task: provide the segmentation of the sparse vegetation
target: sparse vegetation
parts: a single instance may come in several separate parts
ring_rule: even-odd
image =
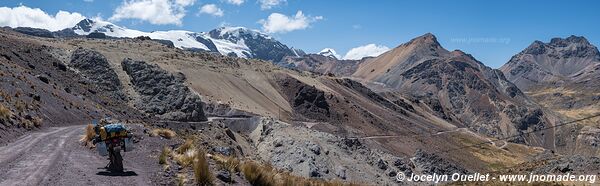
[[[178,154],[182,154],[187,151],[187,150],[195,147],[194,142],[194,140],[192,139],[187,139],[184,143],[177,148],[176,151]]]
[[[82,136],[81,134],[80,142],[82,142],[84,146],[89,146],[87,147],[93,148],[94,146],[92,142],[91,142],[92,140],[95,136],[94,126],[91,124],[87,124],[85,128],[85,132]]]
[[[184,174],[177,174],[177,185],[180,186],[184,186],[187,180],[186,175]]]
[[[302,185],[309,186],[330,186],[359,185],[361,184],[349,183],[344,183],[338,180],[330,180],[312,179],[304,177],[292,175],[291,173],[282,171],[274,168],[268,164],[262,164],[249,160],[243,162],[240,166],[241,171],[245,177],[247,181],[253,185],[258,186],[277,186],[281,185],[288,186]]]
[[[0,104],[0,120],[6,121],[12,116],[12,112],[6,107],[4,105]]]
[[[253,185],[270,186],[272,186],[277,185],[275,179],[275,170],[274,172],[271,166],[258,165],[260,164],[250,161],[247,162],[243,162],[245,163],[241,166],[241,170],[245,177],[247,181]]]
[[[169,129],[161,128],[155,128],[157,129],[153,129],[150,134],[152,135],[150,136],[160,136],[167,139],[170,139],[176,136],[176,133],[173,131]]]
[[[40,119],[42,118],[35,116],[37,117],[33,117],[32,121],[34,126],[38,128],[41,127],[43,120],[44,119]]]
[[[193,148],[189,148],[191,149],[187,149],[184,153],[174,155],[173,158],[178,164],[184,167],[185,167],[192,164],[195,159],[198,155],[199,154],[197,149]]]
[[[212,185],[213,179],[214,179],[212,173],[210,172],[208,162],[206,158],[206,154],[204,151],[200,150],[200,152],[195,157],[193,161],[193,165],[194,177],[198,185]]]
[[[21,100],[18,100],[15,105],[16,110],[20,112],[23,112],[27,106],[25,102]]]
[[[164,147],[159,157],[159,164],[164,165],[166,165],[168,163],[167,160],[168,157],[171,152],[171,149],[168,147]]]
[[[33,128],[34,126],[33,122],[31,120],[27,120],[25,119],[21,121],[21,126],[24,128],[29,130]]]
[[[239,172],[239,169],[240,161],[236,158],[232,156],[225,157],[220,155],[215,155],[211,157],[216,161],[216,162],[220,169],[223,170],[228,171],[230,175],[232,175],[237,172]],[[228,180],[229,183],[233,182],[231,181],[233,180]]]

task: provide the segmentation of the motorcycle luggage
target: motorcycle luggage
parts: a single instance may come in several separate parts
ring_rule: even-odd
[[[107,148],[106,143],[102,142],[100,142],[96,144],[96,148],[98,152],[101,156],[108,156],[108,152]]]
[[[127,133],[128,131],[126,127],[122,124],[118,123],[114,124],[112,124],[106,125],[100,129],[100,135],[102,140],[105,140],[120,137],[127,137]]]
[[[132,138],[125,138],[124,141],[125,142],[124,145],[124,151],[127,152],[132,151],[134,148],[133,142]]]

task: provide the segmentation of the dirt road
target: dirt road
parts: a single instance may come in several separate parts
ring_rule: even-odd
[[[104,168],[109,161],[105,157],[101,157],[94,151],[80,145],[79,141],[79,135],[83,134],[83,126],[69,126],[71,127],[51,128],[23,136],[14,142],[0,147],[0,185],[114,185],[154,185],[149,177],[159,170],[158,165],[147,150],[139,150],[139,148],[132,152],[123,153],[125,172],[117,174],[111,173]],[[138,144],[142,145],[142,141]]]

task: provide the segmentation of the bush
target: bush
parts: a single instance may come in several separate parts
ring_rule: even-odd
[[[193,139],[188,139],[183,143],[185,144],[180,145],[176,150],[176,151],[178,154],[182,154],[188,150],[188,149],[192,149],[195,148],[194,141]]]
[[[208,162],[206,158],[206,154],[204,151],[200,150],[196,157],[193,161],[193,166],[194,176],[196,181],[198,185],[212,185],[213,180],[213,176],[209,170]]]
[[[174,158],[177,163],[182,166],[185,167],[192,164],[195,159],[198,155],[198,150],[197,150],[193,148],[189,148],[191,149],[187,149],[184,153],[174,155]]]
[[[32,121],[34,126],[38,128],[41,127],[43,120],[44,119],[40,119],[42,118],[35,116],[37,117],[33,117]]]
[[[169,129],[161,128],[156,128],[158,129],[153,129],[150,134],[152,135],[150,136],[160,136],[167,139],[170,139],[176,136],[176,133],[173,131]]]
[[[216,162],[220,169],[223,170],[227,171],[232,175],[237,172],[239,172],[239,169],[240,161],[236,158],[232,156],[225,157],[220,155],[215,155],[211,157],[216,161]],[[232,183],[232,180],[228,180],[228,182]]]
[[[251,185],[272,186],[277,185],[275,179],[275,175],[273,174],[274,172],[270,166],[262,166],[254,162],[245,162],[241,167],[242,172],[244,175],[246,179]]]
[[[171,153],[171,149],[167,147],[164,147],[159,157],[159,164],[167,164],[167,159],[170,153]]]
[[[24,119],[26,120],[22,120],[21,124],[23,128],[30,130],[31,129],[35,126],[34,125],[32,121],[28,120]]]
[[[94,130],[94,126],[91,124],[87,124],[85,128],[84,134],[82,135],[81,136],[79,141],[83,143],[84,146],[88,146],[91,148],[95,147],[94,146],[92,142],[96,134]]]
[[[184,186],[186,182],[187,181],[186,176],[185,174],[177,174],[177,185],[180,186]]]
[[[0,104],[0,120],[4,121],[8,121],[12,115],[12,113],[9,109],[4,106],[5,105]]]

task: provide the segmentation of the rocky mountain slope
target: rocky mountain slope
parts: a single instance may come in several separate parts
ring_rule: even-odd
[[[597,48],[588,42],[584,37],[571,36],[566,38],[553,38],[548,44],[537,40],[517,55],[513,56],[510,61],[500,68],[509,80],[513,82],[529,96],[538,103],[547,108],[574,120],[591,116],[600,113],[600,93],[600,53]],[[577,123],[574,134],[576,151],[588,155],[597,155],[598,151],[595,148],[596,141],[600,140],[597,125],[600,119],[596,118]]]
[[[277,63],[278,65],[303,71],[308,71],[323,74],[332,74],[338,76],[349,76],[353,74],[359,66],[365,59],[361,60],[340,60],[334,57],[324,55],[320,54],[307,54],[300,56],[288,56],[284,58],[281,62]]]
[[[548,43],[537,41],[534,42],[520,53],[514,56],[504,65],[500,68],[506,75],[507,79],[513,82],[522,90],[527,91],[538,86],[542,86],[559,87],[570,83],[577,80],[581,80],[593,72],[600,62],[600,53],[597,48],[588,42],[584,37],[572,36],[565,38],[554,38]]]
[[[95,53],[87,53],[83,50],[76,50],[72,58],[67,57],[62,60],[56,59],[57,49],[39,43],[33,38],[5,30],[1,30],[0,59],[0,87],[0,110],[1,114],[0,123],[0,145],[13,140],[26,131],[53,126],[63,126],[88,123],[96,119],[104,117],[112,117],[122,119],[137,119],[142,118],[139,112],[123,102],[124,97],[120,92],[120,82],[111,76],[111,68],[106,61]]]
[[[390,92],[406,96],[410,99],[427,105],[432,112],[459,127],[465,127],[482,134],[499,138],[522,134],[534,130],[553,126],[558,121],[552,114],[545,111],[521,92],[516,86],[506,79],[501,71],[492,69],[475,59],[470,55],[458,50],[450,52],[443,48],[432,34],[425,34],[395,48],[377,57],[362,63],[353,76],[379,92]],[[510,139],[514,142],[549,148],[554,148],[555,140],[555,132],[551,130]]]

